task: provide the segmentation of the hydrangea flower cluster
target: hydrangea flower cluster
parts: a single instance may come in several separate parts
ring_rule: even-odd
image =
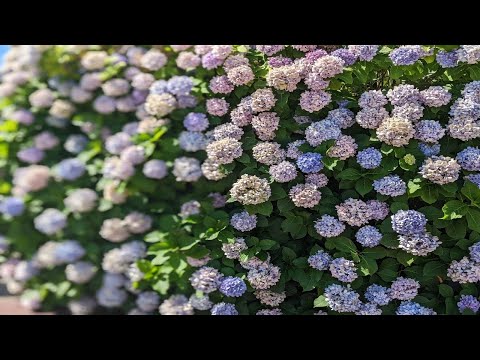
[[[480,84],[475,68],[480,60],[479,45],[140,45],[13,45],[0,69],[0,251],[0,276],[11,292],[21,295],[22,303],[33,309],[66,305],[73,314],[106,313],[181,315],[203,314],[230,315],[334,314],[340,312],[359,315],[461,313],[478,311],[478,300],[450,283],[471,284],[480,281],[478,206],[480,195]],[[445,305],[441,284],[451,287],[458,310]]]

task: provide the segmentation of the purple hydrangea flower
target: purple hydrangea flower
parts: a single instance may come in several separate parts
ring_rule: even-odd
[[[331,55],[336,56],[340,58],[345,62],[345,66],[349,66],[354,64],[356,62],[358,55],[345,48],[341,48],[332,52]]]
[[[462,295],[459,300],[457,304],[459,311],[463,313],[466,309],[470,309],[473,313],[477,313],[479,311],[480,307],[480,303],[477,298],[471,295]]]
[[[425,228],[427,221],[425,215],[417,211],[413,210],[399,210],[398,212],[391,216],[392,223],[392,227],[395,232],[402,235],[411,235],[425,232]]]
[[[203,113],[195,113],[191,112],[186,116],[183,123],[186,129],[190,131],[196,131],[200,132],[205,130],[209,127],[209,122],[206,115]]]
[[[249,215],[247,211],[242,211],[242,212],[234,214],[231,219],[230,223],[236,230],[244,232],[252,230],[256,227],[257,221],[257,217],[255,214],[251,215]]]
[[[168,92],[175,95],[188,95],[191,91],[194,85],[193,80],[191,77],[185,76],[172,76],[168,81],[166,87]]]

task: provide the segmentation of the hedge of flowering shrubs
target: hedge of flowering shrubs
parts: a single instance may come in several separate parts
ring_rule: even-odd
[[[13,46],[5,58],[0,87],[0,213],[0,276],[10,292],[21,295],[22,304],[33,309],[67,309],[74,314],[108,313],[180,315],[206,314],[223,315],[329,314],[392,315],[476,314],[479,309],[480,247],[480,46],[474,45],[327,45],[198,45],[126,46],[71,45],[67,46]]]

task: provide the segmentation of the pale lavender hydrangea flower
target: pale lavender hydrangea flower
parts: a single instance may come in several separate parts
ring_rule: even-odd
[[[350,283],[354,281],[358,276],[357,272],[356,274],[357,269],[353,261],[346,259],[342,257],[341,258],[337,258],[331,261],[329,268],[332,276],[340,281]]]
[[[331,262],[332,262],[332,258],[330,254],[329,254],[323,250],[319,250],[318,252],[308,257],[308,264],[313,268],[322,271],[328,270]]]
[[[398,237],[399,243],[399,248],[407,252],[417,256],[426,256],[430,253],[436,250],[441,243],[442,243],[437,236],[434,236],[428,233],[423,233],[419,234],[414,234],[409,236],[405,235],[401,235]]]
[[[249,215],[247,211],[242,211],[242,212],[234,214],[231,219],[230,223],[235,229],[239,231],[244,232],[252,230],[256,227],[257,221],[257,217],[255,214],[251,215]]]
[[[391,285],[389,294],[392,299],[405,300],[411,300],[417,296],[420,286],[419,282],[415,280],[410,278],[398,277]]]

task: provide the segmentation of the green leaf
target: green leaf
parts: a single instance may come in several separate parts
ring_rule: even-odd
[[[271,202],[269,201],[268,201],[263,203],[254,205],[246,205],[245,208],[249,213],[250,214],[254,214],[258,213],[269,217],[273,210],[273,206]]]
[[[360,178],[359,180],[355,182],[355,189],[359,194],[363,196],[370,192],[373,189],[372,182],[370,179],[364,178]]]
[[[288,197],[286,192],[280,184],[276,184],[276,183],[271,185],[271,196],[269,200],[272,201],[274,201]]]
[[[268,250],[275,246],[277,243],[276,241],[268,239],[264,239],[259,242],[259,247],[263,250]]]
[[[316,308],[327,307],[328,305],[328,303],[325,296],[324,295],[320,295],[319,297],[314,300],[314,307]]]
[[[461,193],[478,206],[479,204],[480,206],[480,188],[474,184],[470,181],[465,181],[465,183],[461,190]]]
[[[303,257],[301,257],[293,260],[292,263],[295,267],[300,268],[307,268],[309,266],[308,263],[307,258]]]
[[[447,264],[444,263],[439,261],[433,261],[426,263],[423,269],[423,274],[424,276],[429,278],[433,278],[438,276],[443,278],[446,274],[446,270]]]
[[[364,249],[362,252],[362,255],[374,259],[379,259],[383,258],[387,256],[387,252],[385,248],[378,246],[377,247]]]
[[[418,209],[418,211],[424,214],[429,221],[433,221],[440,218],[442,215],[442,211],[439,209],[433,206],[425,206],[427,207],[422,207]]]
[[[404,251],[398,251],[396,258],[401,264],[407,267],[412,265],[414,263],[416,256],[415,256]]]
[[[283,198],[277,201],[277,207],[282,214],[287,212],[295,208],[295,206],[292,201],[288,198]]]
[[[294,259],[295,259],[297,255],[296,254],[293,250],[287,247],[283,247],[282,250],[282,259],[285,261],[290,262]]]
[[[480,80],[480,67],[473,65],[474,66],[470,66],[469,69],[470,78],[475,81]]]
[[[408,203],[406,202],[393,202],[390,207],[392,213],[395,213],[400,210],[408,210],[409,208]]]
[[[398,237],[396,233],[383,233],[381,241],[381,244],[388,248],[394,249],[398,248],[399,242]]]
[[[409,181],[407,185],[408,190],[408,194],[410,195],[414,194],[422,188],[421,182],[420,179],[414,179]]]
[[[300,216],[290,216],[282,222],[281,227],[283,231],[289,232],[292,236],[292,237],[296,239],[304,237],[307,233],[307,228],[303,223],[303,218]]]
[[[357,249],[354,243],[349,239],[345,237],[337,237],[332,239],[334,245],[337,250],[348,253],[348,252],[352,252],[356,253]]]
[[[439,292],[444,298],[453,297],[454,293],[453,289],[449,285],[443,284],[439,284],[438,289],[439,287]]]
[[[462,202],[458,200],[451,200],[444,204],[444,205],[442,209],[444,215],[442,219],[451,220],[460,218],[466,215],[468,205],[467,205]]]
[[[468,227],[471,230],[478,232],[480,232],[480,210],[477,209],[472,207],[468,207],[467,210],[466,216]]]
[[[375,260],[375,259],[368,257],[361,257],[360,264],[360,270],[362,274],[366,276],[368,275],[372,275],[377,272],[378,268],[378,266]]]
[[[446,310],[446,314],[449,315],[455,315],[459,314],[457,306],[455,300],[451,297],[445,299]]]
[[[401,67],[397,66],[391,66],[389,70],[390,74],[390,77],[393,79],[398,79],[402,76],[404,71],[403,70]]]
[[[429,204],[432,204],[437,201],[438,197],[438,189],[436,186],[430,185],[426,185],[428,186],[423,187],[421,192],[420,195],[422,200]]]
[[[466,225],[465,221],[463,219],[459,220],[450,221],[449,225],[445,228],[447,235],[451,237],[453,239],[460,239],[465,237],[466,235]]]
[[[238,161],[241,163],[245,164],[249,164],[251,161],[251,160],[248,154],[247,153],[243,153],[240,157],[235,160]]]
[[[361,177],[362,176],[360,172],[357,170],[353,168],[349,168],[345,170],[344,170],[337,175],[338,179],[345,180],[359,180]]]

